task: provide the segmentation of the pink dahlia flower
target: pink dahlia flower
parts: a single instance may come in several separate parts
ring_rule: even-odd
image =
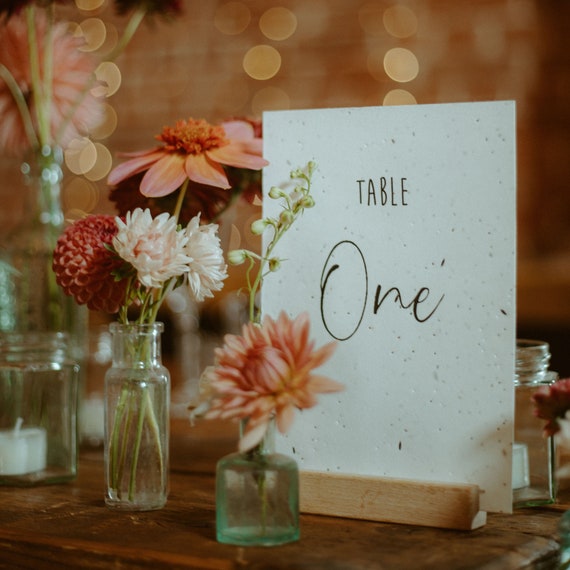
[[[45,44],[50,37],[47,33],[48,25],[42,11],[36,15],[36,29],[41,79],[42,83],[49,71],[51,78],[51,97],[47,100],[45,92],[39,96],[46,107],[42,112],[36,107],[35,86],[32,80],[28,34],[29,30],[23,13],[14,14],[8,21],[0,24],[0,62],[10,73],[21,90],[31,115],[34,130],[38,136],[40,131],[39,118],[44,111],[48,119],[51,140],[39,140],[40,144],[57,143],[64,147],[74,138],[87,132],[99,123],[102,117],[102,106],[100,101],[86,91],[98,61],[90,54],[80,51],[82,40],[73,36],[64,22],[53,24],[51,36],[53,54],[51,71],[45,69]],[[32,144],[27,135],[21,115],[13,95],[5,81],[0,78],[0,148],[13,155],[22,155]]]
[[[53,266],[57,282],[63,289],[66,294],[74,297],[77,303],[86,304],[89,309],[113,314],[118,312],[125,299],[127,280],[115,281],[114,272],[119,270],[124,266],[124,262],[105,247],[111,244],[118,229],[114,217],[109,215],[90,215],[75,222],[67,228],[59,238],[54,251]]]
[[[239,445],[241,451],[250,449],[259,443],[266,431],[269,420],[275,415],[279,431],[285,433],[292,424],[295,408],[302,409],[314,407],[317,403],[316,394],[340,391],[344,387],[337,382],[323,376],[312,373],[313,369],[322,365],[333,353],[336,344],[330,343],[316,350],[309,336],[309,316],[304,312],[292,321],[283,311],[276,320],[266,316],[261,326],[251,323],[244,326],[242,336],[226,335],[224,346],[215,350],[215,365],[205,373],[215,395],[212,406],[206,416],[210,418],[231,418],[248,419],[245,431]]]
[[[109,184],[114,185],[145,170],[140,189],[144,196],[159,197],[175,192],[187,179],[197,183],[227,189],[231,187],[222,165],[258,170],[269,164],[262,157],[262,139],[255,137],[253,125],[245,121],[231,121],[214,126],[203,120],[191,119],[178,121],[174,127],[165,127],[157,139],[165,145],[151,150],[123,154],[130,159],[113,169],[108,178]]]
[[[116,217],[116,222],[119,229],[113,240],[113,246],[118,255],[130,264],[136,271],[138,281],[147,288],[160,288],[169,278],[181,276],[188,271],[188,264],[193,260],[185,253],[185,248],[188,238],[185,232],[178,231],[176,218],[165,212],[153,218],[149,210],[137,209],[127,214],[125,221]]]
[[[535,404],[535,416],[548,421],[543,428],[546,435],[553,435],[560,430],[559,420],[565,418],[566,414],[570,409],[570,379],[561,379],[548,386],[544,386],[538,389],[532,397]]]

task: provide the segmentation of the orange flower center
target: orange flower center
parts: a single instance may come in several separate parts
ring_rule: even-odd
[[[165,143],[165,150],[172,152],[178,152],[193,155],[199,155],[210,149],[217,148],[227,145],[230,141],[226,137],[224,128],[221,126],[213,126],[203,119],[197,120],[191,118],[187,121],[183,120],[178,121],[174,127],[164,127],[163,132],[155,138]]]

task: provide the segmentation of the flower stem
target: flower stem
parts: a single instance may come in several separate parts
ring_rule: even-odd
[[[33,126],[33,121],[23,93],[15,79],[11,73],[4,64],[0,63],[0,78],[3,79],[11,93],[17,106],[19,112],[25,129],[26,135],[30,143],[31,147],[35,148],[39,146],[39,141]]]

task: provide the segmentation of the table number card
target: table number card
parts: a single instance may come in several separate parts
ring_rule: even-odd
[[[299,413],[290,433],[278,443],[280,450],[295,457],[303,471],[479,485],[482,510],[511,512],[511,462],[515,326],[515,110],[513,101],[415,106],[266,112],[264,116],[264,155],[271,163],[264,171],[264,192],[288,179],[290,171],[312,160],[319,166],[312,181],[316,207],[306,212],[281,241],[275,253],[285,260],[280,270],[265,279],[262,295],[263,313],[275,316],[283,309],[293,316],[305,310],[310,314],[312,335],[320,345],[335,339],[339,342],[333,358],[317,371],[346,384],[343,393],[321,396],[318,407]],[[276,215],[280,204],[264,199],[264,215]]]

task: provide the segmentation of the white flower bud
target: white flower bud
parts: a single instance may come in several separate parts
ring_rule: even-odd
[[[237,250],[232,250],[228,253],[227,257],[228,261],[231,265],[239,265],[245,262],[247,258],[247,254],[246,250],[239,249]]]
[[[267,220],[263,219],[259,219],[259,220],[254,221],[251,226],[251,232],[255,235],[261,235],[267,226],[268,224]]]

